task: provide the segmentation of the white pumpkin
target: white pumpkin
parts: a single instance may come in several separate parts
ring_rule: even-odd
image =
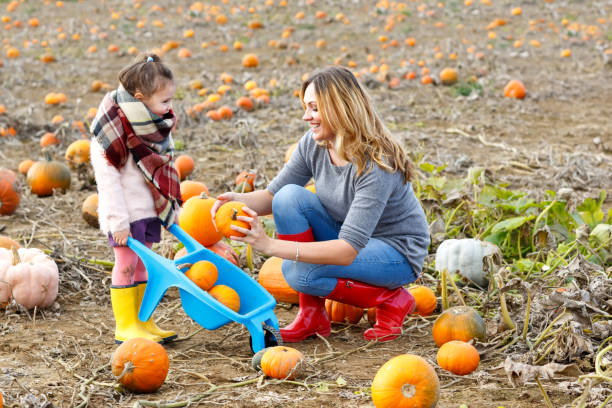
[[[6,303],[13,297],[18,304],[30,309],[36,306],[43,308],[52,305],[57,297],[58,291],[59,276],[57,263],[38,248],[22,248],[10,250],[0,247],[0,304]]]
[[[440,272],[444,269],[450,274],[458,273],[462,276],[479,286],[484,288],[488,286],[488,277],[483,269],[483,259],[488,256],[494,256],[497,264],[501,263],[502,256],[499,248],[495,245],[489,242],[472,239],[448,239],[441,243],[436,252],[435,263],[436,270]]]

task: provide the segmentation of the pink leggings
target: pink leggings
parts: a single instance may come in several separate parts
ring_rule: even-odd
[[[112,271],[112,286],[119,286],[132,285],[136,282],[148,281],[148,275],[145,267],[138,255],[127,246],[122,246],[120,247],[113,247],[115,258],[115,264]],[[152,243],[144,243],[148,248],[152,248]]]

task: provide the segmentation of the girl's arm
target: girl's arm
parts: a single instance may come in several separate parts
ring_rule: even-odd
[[[249,208],[243,206],[243,210],[251,216],[237,216],[238,219],[248,222],[251,226],[250,230],[232,225],[231,229],[247,234],[243,237],[233,236],[232,239],[250,244],[256,250],[271,256],[276,256],[284,259],[295,260],[302,262],[318,264],[341,265],[345,266],[351,264],[357,255],[358,251],[346,241],[341,239],[316,242],[301,242],[273,239],[267,236],[263,227],[258,219],[257,213]]]

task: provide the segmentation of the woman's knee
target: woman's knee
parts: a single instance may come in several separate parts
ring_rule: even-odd
[[[275,193],[272,202],[272,210],[275,215],[279,214],[288,209],[295,209],[300,201],[300,198],[303,192],[306,191],[303,187],[294,184],[290,184],[282,187],[279,191]]]

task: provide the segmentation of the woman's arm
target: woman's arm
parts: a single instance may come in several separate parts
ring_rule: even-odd
[[[272,203],[273,195],[266,189],[262,190],[259,190],[247,193],[227,192],[222,194],[217,197],[215,202],[211,208],[211,214],[213,221],[216,213],[221,205],[230,201],[238,201],[244,203],[248,207],[252,209],[259,214],[266,215],[272,213]]]
[[[301,242],[273,239],[267,236],[265,230],[258,219],[257,213],[248,207],[243,207],[244,211],[251,216],[237,216],[238,219],[249,223],[251,226],[251,230],[232,225],[231,228],[247,235],[243,237],[232,236],[231,239],[249,244],[256,250],[271,256],[276,256],[284,259],[293,260],[298,260],[302,262],[318,264],[343,265],[350,265],[357,255],[357,251],[349,243],[344,240],[340,239],[316,242]]]

